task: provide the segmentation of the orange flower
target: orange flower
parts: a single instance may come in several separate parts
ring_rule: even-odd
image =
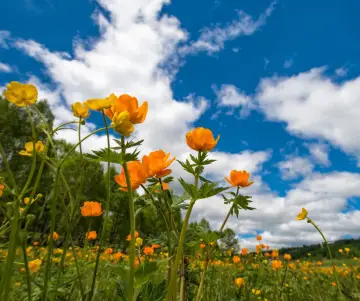
[[[160,244],[152,244],[152,248],[154,249],[158,249],[161,248]]]
[[[256,240],[261,241],[262,240],[262,236],[261,235],[257,235],[256,238]]]
[[[146,165],[143,164],[139,161],[132,161],[127,163],[127,166],[130,177],[131,186],[132,190],[136,190],[139,186],[145,183],[147,178],[148,173],[148,169]],[[124,191],[128,191],[124,169],[123,167],[122,170],[120,174],[116,176],[115,177],[115,181],[121,186],[120,190]]]
[[[242,248],[241,253],[241,255],[246,256],[248,253],[248,248]]]
[[[241,260],[239,256],[234,256],[232,259],[232,260],[235,264],[240,262]]]
[[[4,188],[5,188],[4,185],[0,184],[0,198],[2,196]]]
[[[58,240],[60,236],[59,235],[57,232],[53,232],[53,239],[54,241]],[[50,239],[50,235],[49,234],[48,239]]]
[[[139,234],[136,230],[135,232],[135,236],[134,234],[135,238],[137,238],[139,237]],[[131,239],[131,234],[129,234],[126,239],[128,241],[132,240]]]
[[[212,131],[208,129],[202,127],[198,127],[200,128],[193,129],[189,132],[186,135],[186,142],[189,147],[194,150],[199,151],[211,151],[217,144],[220,137],[220,135],[219,134],[216,140],[214,139]]]
[[[100,111],[104,109],[110,108],[111,106],[115,104],[117,97],[112,93],[111,95],[103,99],[90,99],[85,102],[84,105],[88,108],[92,110]]]
[[[40,268],[42,263],[42,260],[38,259],[28,262],[28,266],[29,270],[31,273],[35,273],[35,272],[39,271]]]
[[[116,113],[120,113],[125,111],[129,112],[130,118],[130,123],[135,124],[143,123],[147,115],[148,111],[148,102],[146,101],[139,107],[137,98],[131,96],[127,94],[123,94],[118,97],[115,101],[113,105],[108,109],[104,110],[105,114],[112,120],[115,114]]]
[[[248,171],[242,170],[243,171],[232,170],[230,173],[230,178],[229,180],[226,176],[225,179],[234,187],[246,187],[251,186],[254,182],[255,181],[251,181],[249,182],[250,173],[246,172]]]
[[[171,159],[169,159],[170,155],[170,153],[164,154],[166,153],[162,150],[158,150],[158,151],[151,152],[148,156],[145,155],[142,160],[142,163],[147,166],[148,170],[148,177],[152,177],[155,176],[159,178],[163,177],[171,173],[172,169],[167,169],[170,165],[175,159],[175,156]]]
[[[103,213],[102,212],[101,204],[97,202],[93,201],[88,201],[84,202],[84,207],[81,207],[81,212],[82,216],[99,216]]]
[[[235,281],[236,286],[240,287],[244,287],[245,285],[245,280],[242,278],[236,278]]]
[[[33,243],[34,246],[38,246],[39,244],[40,243],[36,241],[34,242]]]
[[[274,258],[278,257],[279,255],[278,250],[273,250],[271,254],[271,257]]]
[[[256,245],[256,253],[260,253],[262,249],[261,246],[262,245]]]
[[[200,246],[200,248],[204,249],[206,246],[204,243],[201,243]]]
[[[162,190],[169,190],[169,186],[168,183],[164,182],[162,182]],[[161,186],[160,185],[160,183],[158,183],[154,186],[157,187]],[[155,192],[161,192],[161,190],[156,189]]]
[[[265,247],[268,251],[270,249],[270,245],[266,245]]]
[[[90,231],[86,233],[86,239],[89,240],[95,240],[97,239],[97,235],[96,231]]]
[[[288,261],[292,259],[292,258],[290,254],[284,254],[284,259]]]
[[[153,256],[154,250],[154,248],[152,247],[145,247],[143,251],[145,255],[151,256],[152,254]]]
[[[289,265],[288,265],[290,269],[295,270],[296,268],[294,263],[289,263]]]
[[[108,255],[112,254],[113,253],[113,249],[112,248],[109,248],[105,249],[104,253]]]
[[[273,260],[272,263],[272,268],[275,270],[280,269],[282,266],[282,262],[279,260]]]
[[[119,260],[122,256],[123,258],[123,254],[120,252],[118,252],[113,255],[114,259]]]

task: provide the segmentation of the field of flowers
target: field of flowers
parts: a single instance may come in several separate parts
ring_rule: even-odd
[[[240,193],[253,183],[248,172],[244,170],[232,170],[225,178],[229,186],[222,187],[204,177],[207,165],[212,164],[211,153],[221,136],[215,139],[211,130],[200,127],[192,130],[184,137],[180,137],[196,154],[181,162],[163,150],[157,150],[139,158],[142,141],[133,141],[128,138],[135,130],[136,124],[146,122],[148,103],[139,104],[136,98],[125,94],[120,96],[113,94],[103,99],[91,99],[73,104],[72,110],[76,120],[71,120],[53,129],[36,105],[38,94],[35,85],[10,82],[3,94],[10,106],[21,108],[30,122],[31,136],[19,154],[31,161],[29,170],[24,171],[26,178],[23,185],[18,185],[3,146],[7,141],[0,141],[1,166],[0,189],[0,198],[7,198],[1,203],[0,250],[0,300],[53,300],[110,300],[145,301],[206,300],[210,301],[253,300],[275,301],[286,300],[360,300],[360,259],[354,256],[349,248],[341,249],[342,259],[334,259],[325,236],[306,209],[302,208],[296,219],[311,224],[323,239],[327,254],[323,261],[308,259],[293,260],[290,254],[282,254],[262,242],[262,237],[258,235],[256,250],[251,252],[245,248],[224,250],[218,243],[224,236],[226,224],[231,215],[238,216],[240,210],[253,210],[251,197]],[[229,210],[219,230],[202,232],[199,239],[193,240],[188,230],[191,213],[196,202],[221,193]],[[85,173],[85,158],[105,162],[109,171],[112,164],[121,165],[121,172],[112,178],[110,171],[106,175],[106,200],[83,200],[84,178],[92,176]],[[115,213],[111,209],[113,184],[127,196],[129,232],[120,249],[118,243],[111,244],[107,236],[110,220]],[[138,230],[137,217],[142,207],[152,205],[164,226],[157,237],[145,237]],[[78,126],[78,143],[63,152],[56,151],[55,140],[57,132],[67,130],[69,126]],[[64,175],[63,169],[72,154],[79,151],[81,172],[75,193],[70,187],[69,178]],[[107,137],[107,148],[95,151],[91,154],[82,154],[82,143],[96,133],[105,133]],[[171,189],[173,164],[180,164],[184,170],[193,176],[193,181],[189,183],[181,178],[177,179],[185,193],[179,197]],[[82,138],[80,130],[91,111],[102,116],[104,125]],[[46,205],[49,210],[49,228],[40,236],[32,230],[33,225],[43,218]],[[39,194],[44,168],[51,170],[52,186],[49,195]],[[75,219],[85,219],[87,230],[81,233],[81,239],[75,236]],[[116,147],[110,147],[110,131],[117,133]],[[184,213],[183,219],[177,217],[181,209]],[[141,187],[144,194],[140,196],[137,190]],[[100,219],[100,230],[94,230]]]

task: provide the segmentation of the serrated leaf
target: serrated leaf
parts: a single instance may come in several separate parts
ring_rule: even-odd
[[[85,154],[85,157],[89,158],[89,159],[98,161],[103,162],[108,162],[108,160],[112,163],[114,163],[121,164],[121,163],[123,159],[122,154],[111,150],[108,153],[108,149],[101,149],[99,150],[93,151],[92,150],[93,154]]]
[[[197,195],[197,189],[195,185],[186,183],[182,178],[177,179],[187,193],[192,197],[190,198],[196,199]]]
[[[140,146],[144,140],[140,140],[135,142],[132,140],[131,141],[127,141],[124,146],[126,150],[127,149],[134,147],[139,146]],[[121,140],[115,139],[113,140],[120,146],[118,147],[111,147],[114,149],[119,150],[117,149],[122,149],[121,146]]]

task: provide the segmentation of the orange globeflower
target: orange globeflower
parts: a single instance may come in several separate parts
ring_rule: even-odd
[[[97,239],[97,235],[96,231],[90,231],[86,233],[86,239],[89,240],[95,240]]]
[[[200,248],[204,249],[206,246],[204,243],[201,243],[200,246]]]
[[[145,255],[146,255],[150,256],[153,255],[154,251],[155,250],[151,247],[145,247],[143,251]]]
[[[3,192],[3,191],[5,187],[4,185],[0,184],[0,198],[2,196]]]
[[[235,264],[240,262],[241,260],[239,256],[234,256],[232,259],[232,260]]]
[[[288,261],[292,259],[292,258],[290,254],[284,254],[284,259]]]
[[[148,173],[148,169],[146,165],[143,164],[139,161],[132,161],[127,163],[127,166],[130,177],[131,186],[132,190],[136,190],[141,185],[145,183],[147,178]],[[116,176],[115,177],[115,181],[121,186],[120,190],[124,191],[128,191],[124,169],[123,167],[122,170],[120,174]]]
[[[102,212],[101,204],[97,202],[93,201],[88,201],[84,202],[84,207],[81,207],[81,212],[82,216],[99,216],[103,213]]]
[[[230,173],[230,179],[226,177],[224,178],[234,187],[246,187],[251,186],[254,182],[255,181],[251,181],[249,182],[250,173],[246,172],[248,171],[242,170],[243,171],[232,170]]]
[[[31,273],[35,273],[35,272],[39,271],[40,268],[42,263],[42,260],[38,259],[31,261],[28,262],[28,266],[29,270]]]
[[[136,230],[135,232],[135,236],[134,234],[135,238],[137,238],[139,237],[139,234]],[[131,234],[129,234],[126,239],[128,241],[132,240],[131,239]]]
[[[166,153],[162,150],[158,150],[158,151],[151,152],[148,156],[143,156],[142,163],[147,166],[148,170],[148,177],[152,177],[154,176],[158,178],[164,177],[165,176],[171,173],[172,169],[167,169],[170,165],[175,159],[175,156],[171,159],[169,159],[170,155],[170,153],[164,154]]]
[[[113,253],[113,249],[112,248],[109,248],[105,249],[104,253],[108,255],[112,254]]]
[[[53,232],[53,239],[54,241],[58,240],[60,236],[59,235],[57,232]],[[49,234],[48,239],[50,239],[50,235]]]
[[[236,286],[240,287],[244,287],[245,285],[245,280],[242,278],[236,278],[235,281]]]
[[[241,253],[241,255],[246,256],[248,253],[248,248],[242,248]]]
[[[279,260],[273,260],[272,263],[272,268],[275,270],[282,268],[282,262]]]
[[[161,246],[160,244],[152,244],[152,248],[154,249],[158,249],[162,247]]]
[[[278,250],[273,250],[271,254],[271,257],[274,258],[278,257],[279,255]]]
[[[219,138],[220,140],[220,136],[219,134],[216,140],[214,139],[212,131],[208,129],[202,127],[198,127],[200,128],[193,129],[189,132],[186,135],[186,142],[189,147],[194,150],[199,151],[210,151],[217,145]]]
[[[262,236],[261,235],[257,235],[256,238],[256,240],[261,241],[262,240]]]
[[[131,96],[126,94],[118,96],[114,102],[109,109],[104,110],[104,113],[112,120],[116,113],[120,113],[126,111],[130,114],[130,123],[135,124],[143,123],[147,115],[148,111],[148,102],[146,101],[139,107],[137,98]]]

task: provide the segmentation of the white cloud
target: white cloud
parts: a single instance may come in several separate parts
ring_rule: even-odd
[[[309,151],[314,161],[328,167],[329,165],[330,167],[331,163],[329,159],[329,153],[330,149],[328,145],[321,143],[314,143],[308,145]]]
[[[340,84],[337,83],[323,73],[326,68],[314,68],[310,70],[290,77],[277,77],[267,78],[262,80],[258,88],[257,98],[259,106],[269,120],[277,121],[286,123],[288,132],[307,138],[315,138],[324,139],[339,147],[344,151],[350,154],[358,155],[360,148],[360,136],[358,130],[360,126],[360,104],[359,100],[360,90],[360,77],[350,79]]]
[[[259,178],[254,179],[260,182],[255,191],[244,189],[243,194],[252,195],[254,211],[240,211],[239,218],[230,217],[227,226],[232,228],[237,233],[241,235],[248,234],[256,235],[259,230],[265,243],[269,243],[274,249],[284,246],[320,243],[322,238],[312,226],[303,221],[296,221],[296,216],[300,211],[301,207],[307,208],[309,215],[318,225],[330,241],[338,239],[345,235],[350,235],[354,237],[359,237],[358,230],[360,226],[360,210],[355,210],[344,213],[342,212],[346,205],[349,198],[360,196],[360,173],[335,172],[327,174],[313,174],[309,175],[292,189],[283,197],[279,197],[263,188],[263,184]],[[224,205],[222,200],[219,196],[199,201],[195,204],[193,219],[208,218],[213,229],[218,229],[226,216],[229,208]],[[257,243],[254,236],[252,239],[240,239],[242,246],[254,248]]]
[[[278,166],[279,169],[283,179],[285,180],[296,179],[302,176],[305,176],[311,173],[314,167],[314,165],[313,165],[308,158],[290,156],[288,159],[279,163]]]
[[[238,53],[241,49],[242,48],[235,47],[233,49],[232,47],[232,51],[235,53]]]
[[[10,37],[10,33],[9,31],[1,30],[0,31],[0,47],[4,48],[8,48],[8,41],[7,41]]]
[[[230,23],[223,26],[216,25],[202,29],[201,32],[200,37],[195,41],[189,45],[184,46],[181,50],[182,54],[195,53],[202,51],[206,52],[210,55],[224,49],[224,45],[226,41],[233,40],[240,36],[248,36],[253,34],[262,27],[266,23],[267,19],[272,13],[275,7],[276,2],[273,2],[266,10],[265,12],[261,14],[257,20],[255,20],[249,15],[242,11],[238,11],[238,20],[235,20]]]
[[[289,59],[285,61],[283,65],[284,68],[287,69],[291,68],[294,62],[294,61],[293,59]]]
[[[219,106],[223,107],[227,107],[234,108],[241,107],[240,114],[241,118],[247,116],[251,110],[251,109],[255,108],[252,101],[252,98],[241,91],[234,85],[227,85],[223,84],[218,90],[215,85],[213,88],[217,96]]]
[[[340,77],[343,77],[347,75],[348,71],[348,69],[346,68],[338,68],[335,70],[335,74]]]
[[[12,72],[12,68],[7,64],[3,63],[0,62],[0,72],[3,72],[8,73]]]

